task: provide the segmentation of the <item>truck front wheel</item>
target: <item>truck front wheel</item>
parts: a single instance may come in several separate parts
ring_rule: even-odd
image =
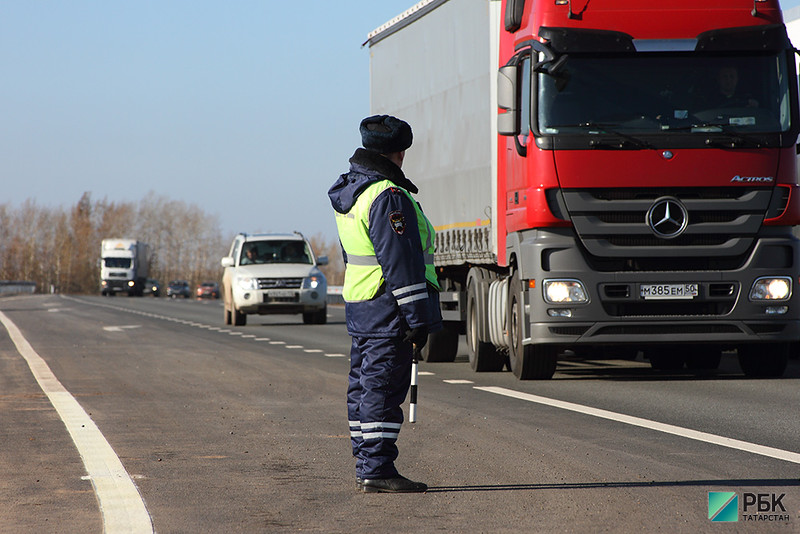
[[[520,380],[541,379],[551,379],[555,371],[557,362],[558,350],[556,346],[551,345],[523,344],[523,333],[525,329],[525,322],[524,305],[522,299],[523,290],[518,271],[515,271],[509,284],[508,307],[507,317],[509,330],[509,365],[514,375]]]
[[[737,350],[740,366],[745,375],[749,377],[779,377],[783,375],[788,363],[790,345],[787,343],[771,343],[767,344],[751,344],[739,346]]]

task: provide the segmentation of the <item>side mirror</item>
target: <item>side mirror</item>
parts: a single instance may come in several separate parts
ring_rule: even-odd
[[[317,258],[317,265],[322,266],[324,266],[328,264],[329,262],[328,256],[321,256]]]
[[[233,257],[228,256],[221,259],[221,266],[224,268],[229,267],[233,267],[234,265],[234,261]]]
[[[514,136],[519,135],[520,129],[520,124],[519,111],[517,108],[517,84],[518,70],[516,65],[507,65],[500,68],[498,73],[497,90],[497,96],[498,108],[506,112],[498,114],[497,122],[498,128],[498,134],[506,136]]]

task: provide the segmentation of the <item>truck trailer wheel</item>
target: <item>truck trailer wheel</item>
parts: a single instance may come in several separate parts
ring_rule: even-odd
[[[479,317],[487,312],[483,310],[479,303],[486,300],[478,298],[479,285],[475,279],[467,287],[467,311],[466,334],[470,367],[477,372],[494,372],[501,371],[505,365],[506,357],[497,350],[492,343],[480,340]]]
[[[429,334],[428,340],[421,352],[422,360],[428,362],[453,362],[457,355],[458,349],[459,333],[457,327],[445,322],[441,330]]]
[[[790,344],[786,343],[771,343],[767,344],[751,344],[739,346],[737,350],[740,366],[745,375],[749,377],[779,377],[783,375],[788,363]]]
[[[509,366],[514,375],[521,380],[540,379],[551,379],[556,369],[558,348],[552,345],[540,345],[534,344],[522,345],[525,317],[522,299],[522,286],[518,271],[514,271],[509,286],[508,304],[509,348]]]

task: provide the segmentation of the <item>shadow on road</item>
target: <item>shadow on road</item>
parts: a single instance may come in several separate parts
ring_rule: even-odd
[[[507,484],[485,485],[449,486],[435,486],[427,488],[429,493],[441,492],[490,491],[518,491],[547,490],[617,488],[685,487],[791,487],[800,486],[800,479],[733,479],[711,480],[665,481],[633,482],[614,482],[539,484]]]

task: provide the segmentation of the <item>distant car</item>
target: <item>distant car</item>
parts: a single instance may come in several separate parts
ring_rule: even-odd
[[[167,290],[167,296],[172,298],[176,298],[181,296],[187,299],[191,297],[191,290],[189,282],[185,280],[174,280],[169,283]]]
[[[205,282],[196,287],[196,298],[208,298],[217,299],[220,297],[219,286],[218,282]]]
[[[159,297],[161,293],[161,288],[160,284],[157,280],[153,279],[147,279],[144,289],[144,295],[151,295],[155,297]]]
[[[224,269],[222,281],[222,297],[224,304],[224,321],[225,325],[245,326],[248,314],[301,314],[305,324],[325,324],[327,315],[327,282],[319,267],[328,263],[327,256],[316,257],[309,242],[300,233],[292,234],[258,234],[254,235],[240,234],[235,237],[228,256],[222,258],[221,264]]]

